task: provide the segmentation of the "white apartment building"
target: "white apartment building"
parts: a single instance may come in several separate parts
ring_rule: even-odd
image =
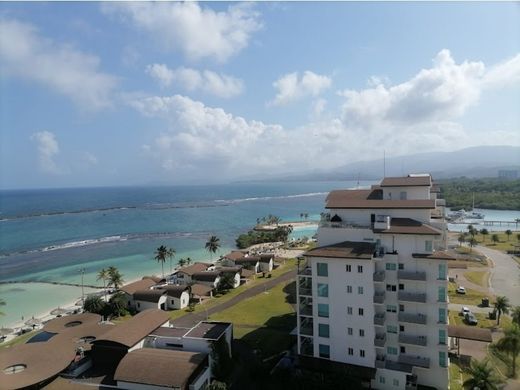
[[[323,215],[318,232],[318,246],[304,254],[307,264],[300,265],[297,279],[298,325],[298,354],[358,366],[373,368],[371,387],[377,389],[415,389],[418,384],[446,390],[449,385],[448,333],[447,262],[451,257],[442,250],[446,248],[446,224],[444,220],[444,201],[437,198],[438,189],[432,185],[431,175],[410,175],[397,178],[385,178],[380,184],[365,190],[339,190],[330,192],[326,201],[327,213]]]

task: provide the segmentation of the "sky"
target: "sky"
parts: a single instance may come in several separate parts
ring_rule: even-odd
[[[212,183],[338,167],[352,162],[433,151],[449,151],[477,145],[520,145],[520,3],[418,2],[286,2],[262,3],[93,2],[1,3],[0,8],[0,189],[23,188]]]

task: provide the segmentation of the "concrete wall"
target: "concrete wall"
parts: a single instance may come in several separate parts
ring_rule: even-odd
[[[383,187],[383,199],[387,200],[390,199],[395,200],[399,200],[401,192],[406,192],[406,199],[411,200],[411,199],[418,200],[425,200],[430,199],[430,186],[421,186],[419,187]]]
[[[265,263],[261,262],[259,263],[260,267],[260,272],[271,272],[273,269],[273,261],[272,259],[268,262],[270,263]]]
[[[142,311],[148,309],[161,309],[161,305],[164,304],[166,305],[167,297],[162,295],[157,303],[153,302],[144,301],[136,300],[135,302],[135,306],[137,310],[138,311]]]

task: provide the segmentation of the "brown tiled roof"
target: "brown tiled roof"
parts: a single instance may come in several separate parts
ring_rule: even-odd
[[[235,264],[255,264],[259,262],[260,261],[260,257],[256,256],[247,256],[249,257],[244,257],[233,260],[235,261]]]
[[[442,235],[441,231],[419,221],[408,218],[391,218],[390,227],[389,229],[373,229],[374,233],[402,234],[434,235]]]
[[[185,267],[183,267],[177,272],[182,273],[192,276],[194,273],[198,273],[206,270],[212,265],[210,264],[199,262],[197,262],[193,264]]]
[[[145,384],[149,385],[180,388],[183,389],[188,387],[190,377],[194,374],[197,369],[205,363],[208,354],[160,349],[144,348],[129,353],[122,359],[118,366],[114,375],[115,380],[120,381]]]
[[[378,189],[372,189],[368,190],[335,190],[330,192],[326,200],[326,208],[331,209],[435,209],[435,200],[391,200],[382,198],[382,191]]]
[[[155,303],[159,302],[160,298],[166,293],[166,291],[161,289],[150,289],[146,290],[142,290],[136,291],[133,295],[133,299],[136,300]]]
[[[169,320],[169,313],[156,309],[149,309],[139,313],[130,319],[117,325],[113,329],[109,331],[93,343],[95,344],[105,342],[112,342],[121,344],[129,348],[136,344],[154,330],[165,323]]]
[[[191,289],[192,295],[201,297],[204,296],[209,296],[210,292],[215,288],[203,284],[199,284],[195,283],[196,284],[191,285]]]
[[[231,252],[227,254],[224,256],[223,257],[228,259],[230,260],[234,260],[242,258],[247,253],[249,252],[245,251],[231,251]]]
[[[158,284],[159,283],[165,282],[166,280],[165,278],[157,276],[145,276],[141,279],[143,280],[146,279],[150,279],[154,281],[154,282]]]
[[[220,267],[215,270],[220,271],[223,273],[240,273],[242,268],[241,266],[236,266],[234,267]]]
[[[134,294],[136,291],[149,289],[150,288],[155,285],[157,285],[155,281],[149,278],[143,278],[142,280],[136,281],[132,283],[130,283],[120,288],[122,289],[120,290],[130,295]]]
[[[439,193],[441,192],[440,187],[438,184],[432,184],[432,187],[430,189],[430,193]]]
[[[413,253],[412,256],[414,258],[433,259],[436,260],[456,260],[456,258],[447,252],[445,251],[436,251],[431,254],[419,253]]]
[[[166,285],[168,286],[161,287],[160,291],[161,290],[162,290],[166,291],[167,295],[171,297],[173,297],[180,298],[182,294],[184,291],[188,291],[189,294],[190,292],[190,287],[185,285]]]
[[[341,243],[319,247],[312,249],[303,254],[304,256],[313,257],[342,258],[361,259],[371,259],[376,249],[375,243],[345,241]]]
[[[200,322],[195,326],[187,333],[186,333],[185,337],[200,338],[208,339],[213,340],[217,340],[224,334],[231,324],[224,322],[212,322],[204,321]]]
[[[380,185],[382,187],[387,187],[420,186],[431,186],[431,176],[429,175],[427,176],[417,176],[395,177],[388,177],[383,179]]]
[[[86,313],[65,316],[53,319],[45,324],[42,330],[46,332],[55,333],[59,333],[70,330],[78,326],[82,326],[88,324],[96,324],[101,321],[102,317],[98,314]]]
[[[193,280],[206,281],[213,281],[218,277],[220,276],[221,272],[219,271],[206,271],[204,272],[199,272],[192,274],[192,278]]]
[[[272,259],[274,262],[274,254],[261,254],[260,257],[260,262],[265,263],[269,263]]]
[[[491,343],[492,341],[492,337],[491,330],[482,328],[472,327],[461,325],[448,325],[448,336],[453,337],[471,340],[473,340]]]

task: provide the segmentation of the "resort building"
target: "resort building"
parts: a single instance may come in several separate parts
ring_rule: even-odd
[[[303,356],[333,361],[371,372],[368,381],[373,389],[411,389],[421,385],[442,389],[448,388],[448,305],[447,288],[448,270],[447,261],[454,259],[446,253],[446,224],[444,220],[444,201],[437,198],[438,190],[432,184],[431,176],[422,174],[386,179],[369,189],[341,190],[331,191],[326,200],[326,210],[318,230],[318,246],[304,254],[307,263],[299,265],[297,284],[298,353]]]
[[[274,255],[272,254],[262,254],[260,255],[259,256],[259,260],[260,272],[270,272],[273,270],[274,264]]]

